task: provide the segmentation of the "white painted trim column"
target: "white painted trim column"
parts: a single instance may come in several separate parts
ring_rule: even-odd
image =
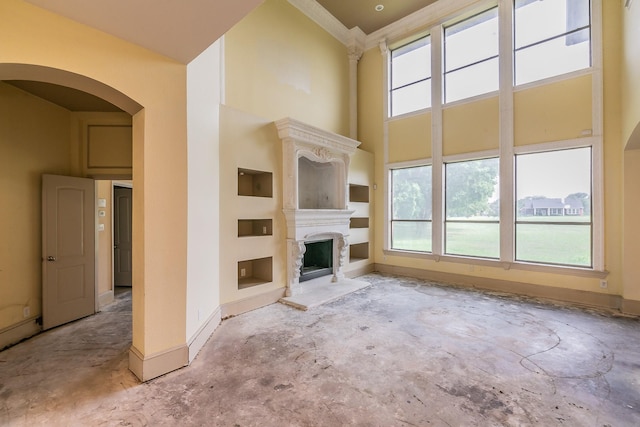
[[[513,0],[500,0],[498,5],[499,17],[499,77],[499,137],[500,189],[499,193],[500,201],[500,261],[504,262],[506,268],[514,261],[515,232],[514,175],[514,112],[513,77],[514,73],[513,66]]]
[[[443,76],[442,72],[443,52],[443,28],[441,24],[431,28],[431,68],[432,84],[431,115],[432,125],[431,129],[432,163],[432,254],[440,257],[444,252],[444,177],[443,154]]]
[[[384,203],[384,225],[383,250],[388,250],[391,246],[391,232],[390,225],[391,211],[390,176],[388,167],[389,161],[389,139],[388,134],[389,112],[389,50],[386,39],[379,42],[379,48],[383,58],[382,63],[382,73],[383,79],[382,92],[383,106],[381,115],[383,126],[383,152],[384,178],[382,191]]]
[[[604,98],[603,89],[603,43],[602,0],[592,0],[591,4],[592,26],[592,67],[593,71],[592,78],[592,135],[595,139],[592,148],[592,209],[595,208],[592,213],[593,241],[593,270],[604,271],[605,267],[604,252],[604,231],[605,215],[604,182],[603,118],[604,114],[603,109]]]

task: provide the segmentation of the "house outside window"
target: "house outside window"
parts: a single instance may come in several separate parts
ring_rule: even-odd
[[[497,157],[487,159],[464,161],[445,164],[445,254],[490,258],[499,258],[500,250],[499,199],[497,198],[499,181],[499,162]]]
[[[444,28],[444,102],[447,103],[499,90],[499,80],[498,8],[495,7]]]
[[[554,0],[550,1],[528,0],[515,0],[514,7],[514,42],[515,84],[519,85],[590,67],[591,63],[591,37],[590,14],[590,0]]]
[[[431,45],[430,36],[426,36],[391,51],[389,106],[389,116],[392,117],[431,107]]]
[[[424,252],[432,252],[432,246],[431,234],[432,230],[432,192],[431,165],[391,169],[390,176],[392,193],[391,198],[391,249]]]
[[[516,240],[515,257],[517,261],[587,267],[592,266],[592,238],[591,193],[592,178],[591,165],[591,147],[516,155],[516,222],[515,236]],[[542,169],[545,173],[539,174]]]

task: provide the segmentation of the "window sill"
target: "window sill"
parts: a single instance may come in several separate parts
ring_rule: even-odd
[[[383,250],[383,255],[414,258],[419,259],[432,260],[436,262],[447,262],[490,267],[497,268],[501,268],[505,270],[519,270],[555,274],[560,274],[580,277],[604,279],[609,275],[608,271],[600,271],[589,268],[585,268],[566,266],[560,266],[519,262],[506,262],[498,260],[471,257],[448,255],[437,255],[430,253],[417,252],[392,249],[387,249]]]

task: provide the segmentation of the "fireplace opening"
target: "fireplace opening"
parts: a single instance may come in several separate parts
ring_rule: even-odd
[[[306,249],[303,258],[303,262],[300,271],[300,276],[299,281],[301,282],[328,275],[333,274],[333,240],[328,240],[309,242],[305,242]]]

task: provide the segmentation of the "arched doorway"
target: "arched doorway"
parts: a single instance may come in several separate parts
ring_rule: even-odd
[[[9,250],[17,258],[29,260],[19,267],[27,273],[7,283],[17,288],[8,290],[10,296],[23,304],[21,321],[0,327],[18,330],[18,340],[37,332],[36,323],[42,315],[41,293],[39,284],[42,280],[40,258],[33,255],[43,252],[37,248],[42,239],[37,235],[41,231],[38,204],[41,199],[35,194],[39,192],[40,175],[44,173],[103,179],[132,179],[132,162],[127,172],[119,164],[117,168],[104,168],[91,162],[82,132],[91,132],[90,127],[94,126],[97,141],[105,135],[121,132],[127,125],[132,136],[132,117],[142,111],[142,106],[129,97],[109,86],[85,76],[54,68],[25,64],[0,64],[0,95],[5,94],[4,105],[6,121],[0,124],[6,130],[4,138],[0,138],[0,151],[5,144],[3,159],[7,163],[6,176],[1,180],[7,185],[0,189],[0,198],[5,196],[4,205],[16,208],[3,210],[0,220],[12,231],[13,240],[20,243]],[[101,304],[96,291],[96,308]],[[96,218],[99,214],[99,205],[96,205]],[[96,260],[99,249],[96,244]],[[106,173],[95,175],[101,170]]]

